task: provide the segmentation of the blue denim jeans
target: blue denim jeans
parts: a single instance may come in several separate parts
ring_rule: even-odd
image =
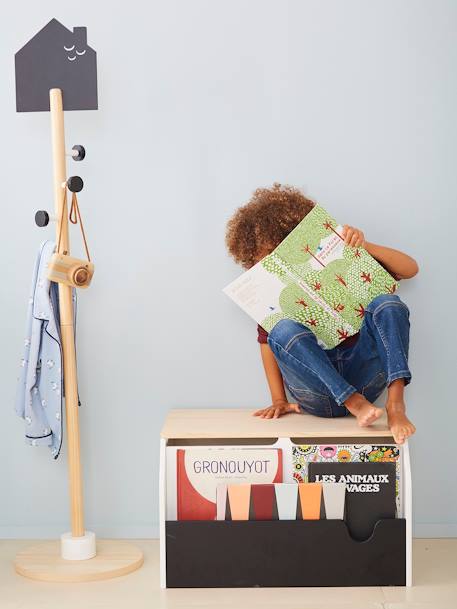
[[[408,364],[409,330],[409,309],[397,295],[382,295],[377,297],[367,306],[358,340],[350,346],[339,345],[329,350],[323,349],[318,343],[315,336],[308,328],[297,322],[288,319],[279,321],[268,335],[268,343],[274,354],[282,375],[286,389],[303,410],[321,417],[336,417],[348,415],[348,411],[344,405],[345,400],[355,392],[359,392],[373,402],[394,379],[403,378],[406,386],[412,379]]]

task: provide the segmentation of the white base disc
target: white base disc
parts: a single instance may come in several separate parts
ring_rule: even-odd
[[[72,536],[71,532],[68,532],[61,535],[61,555],[64,560],[85,560],[93,558],[96,554],[96,541],[95,534],[90,531],[85,531],[85,535],[77,537]]]

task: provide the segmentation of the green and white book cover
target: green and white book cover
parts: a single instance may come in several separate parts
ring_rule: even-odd
[[[345,244],[342,235],[343,227],[336,222],[323,207],[316,205],[285,239],[267,256],[223,289],[226,294],[268,332],[282,319],[289,318],[297,321],[313,331],[321,345],[326,349],[331,349],[360,330],[367,305],[378,295],[395,292],[398,286],[396,281],[363,247],[353,248]]]

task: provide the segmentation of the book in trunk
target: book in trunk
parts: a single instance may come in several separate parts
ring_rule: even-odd
[[[308,473],[308,468],[311,463],[320,462],[328,463],[332,462],[341,463],[355,462],[364,463],[375,463],[380,462],[395,464],[396,477],[395,484],[397,510],[399,514],[401,510],[400,477],[400,451],[398,446],[392,444],[376,445],[371,444],[359,445],[342,444],[336,445],[324,444],[314,445],[294,445],[292,448],[292,476],[297,483],[306,482],[309,480]]]
[[[395,463],[372,463],[321,463],[309,463],[308,474],[309,482],[330,483],[344,483],[346,487],[346,515],[345,520],[352,537],[357,540],[366,540],[372,535],[374,527],[378,520],[385,518],[395,518],[396,514],[395,493]]]
[[[267,256],[224,288],[224,292],[259,324],[267,333],[282,319],[292,319],[309,328],[315,335],[323,348],[330,349],[360,330],[367,305],[378,295],[395,292],[399,283],[362,247],[354,248],[345,244],[342,235],[343,228],[322,206],[316,205],[286,238]]]
[[[283,477],[282,450],[274,448],[244,448],[220,447],[216,448],[177,449],[177,520],[215,520],[217,515],[216,492],[218,485],[231,484],[265,484],[282,482]]]

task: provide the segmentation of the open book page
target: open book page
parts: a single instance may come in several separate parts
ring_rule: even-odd
[[[313,209],[282,242],[274,251],[225,288],[224,292],[261,325],[266,331],[270,331],[279,320],[285,318],[294,319],[312,330],[324,348],[333,348],[346,338],[358,332],[361,326],[366,306],[377,296],[384,293],[393,293],[397,287],[397,282],[364,248],[352,248],[345,245],[342,236],[342,227],[320,206],[316,205]]]

